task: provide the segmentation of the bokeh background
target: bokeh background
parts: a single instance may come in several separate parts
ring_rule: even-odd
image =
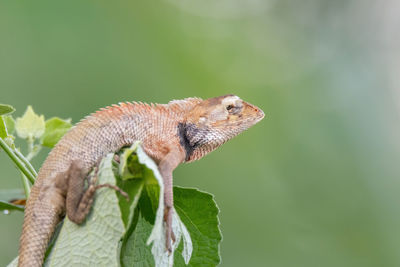
[[[232,93],[262,108],[268,116],[262,122],[201,161],[179,167],[175,172],[175,184],[196,187],[214,194],[220,209],[221,228],[224,238],[221,246],[222,266],[325,267],[400,266],[400,169],[398,161],[400,154],[400,93],[400,2],[395,0],[380,1],[364,0],[309,0],[303,1],[277,0],[233,0],[63,1],[23,1],[0,0],[0,102],[14,105],[17,109],[16,116],[21,115],[29,103],[40,114],[70,118],[75,122],[92,111],[109,104],[131,100],[165,103],[170,100],[193,96],[205,98]],[[0,265],[3,266],[16,256],[23,214],[0,215]],[[19,174],[5,154],[0,152],[0,189],[21,187]],[[39,168],[48,151],[44,151],[34,161],[35,168]]]

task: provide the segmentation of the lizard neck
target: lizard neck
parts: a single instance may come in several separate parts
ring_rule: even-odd
[[[190,158],[194,151],[196,147],[196,145],[195,144],[191,144],[187,134],[187,124],[183,122],[179,122],[178,125],[178,134],[181,147],[184,149],[185,153],[185,161],[189,161]]]

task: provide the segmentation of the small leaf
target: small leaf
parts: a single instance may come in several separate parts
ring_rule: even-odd
[[[0,104],[0,116],[10,114],[14,112],[16,110],[10,105],[4,104]]]
[[[135,152],[137,148],[140,144],[140,142],[136,142],[129,148],[124,149],[120,155],[119,174],[122,180],[125,180],[133,178],[141,178],[143,175],[143,169],[142,165],[138,162],[138,157]]]
[[[7,115],[8,116],[3,116],[4,121],[7,129],[8,134],[13,134],[13,133],[15,129],[15,122],[13,118],[12,117]]]
[[[0,138],[4,138],[3,139],[7,137],[8,135],[8,134],[5,122],[3,117],[1,115],[0,117]]]
[[[45,123],[45,131],[41,139],[42,141],[42,145],[48,147],[52,148],[72,126],[72,125],[69,120],[63,120],[57,117],[55,117],[48,119]]]
[[[0,138],[1,138],[5,141],[8,146],[13,147],[14,145],[14,136],[10,135],[11,132],[8,130],[7,121],[9,121],[8,116],[0,116]]]
[[[11,203],[9,203],[6,201],[0,200],[0,211],[14,211],[12,210],[24,211],[24,207],[20,205],[16,205]]]
[[[42,115],[40,116],[36,114],[33,110],[31,106],[28,106],[27,109],[24,114],[21,118],[17,118],[15,125],[15,128],[17,133],[20,138],[28,139],[32,138],[39,138],[44,134],[45,130],[45,125],[44,116]]]
[[[4,139],[4,140],[9,147],[14,148],[15,148],[14,141],[15,137],[11,135],[10,137],[10,135],[5,138]]]
[[[131,221],[132,222],[136,206],[137,206],[144,184],[143,179],[134,179],[124,180],[118,179],[117,186],[129,195],[129,202],[120,194],[118,194],[119,204],[121,212],[121,218],[123,221],[125,227],[127,230],[130,226]]]

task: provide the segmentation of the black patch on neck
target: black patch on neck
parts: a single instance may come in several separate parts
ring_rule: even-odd
[[[191,133],[196,127],[192,124],[182,123],[178,123],[178,135],[180,139],[180,143],[181,145],[184,149],[186,153],[185,157],[185,161],[188,161],[193,152],[199,144],[198,143],[192,144],[191,143],[189,138],[191,134]]]

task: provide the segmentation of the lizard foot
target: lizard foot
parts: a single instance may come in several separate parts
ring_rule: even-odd
[[[98,177],[98,173],[99,167],[95,165],[93,173],[90,177],[87,177],[88,183],[93,189],[91,189],[95,191],[97,190],[104,187],[107,187],[116,191],[117,191],[129,202],[130,199],[128,194],[120,188],[119,187],[114,185],[108,184],[94,185],[97,183]]]
[[[97,189],[104,187],[108,187],[113,189],[117,191],[129,201],[129,197],[127,193],[115,185],[107,184],[96,185],[98,179],[97,172],[97,167],[92,174],[88,178],[82,168],[79,167],[79,164],[73,163],[70,168],[69,173],[68,189],[66,199],[66,213],[69,219],[75,223],[80,224],[84,221],[86,217],[89,212],[93,202],[94,195]],[[86,190],[84,188],[84,182],[87,178],[88,186]]]

